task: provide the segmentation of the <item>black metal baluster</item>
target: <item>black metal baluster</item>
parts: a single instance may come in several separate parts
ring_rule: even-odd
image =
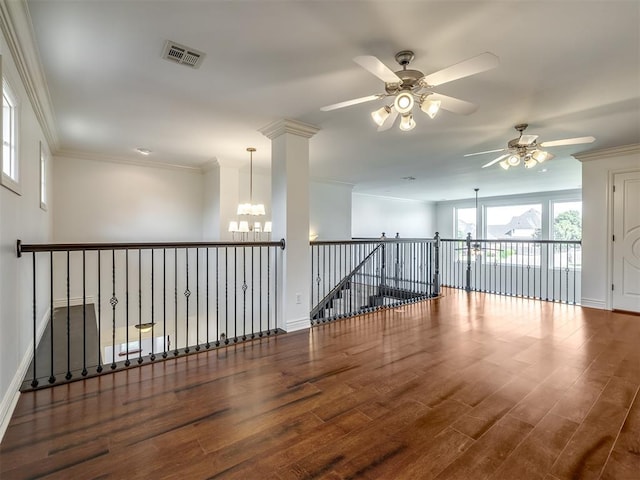
[[[577,284],[576,275],[576,258],[577,260],[576,251],[577,246],[574,242],[573,247],[573,266],[572,264],[573,270],[573,304],[575,305],[577,301],[576,294],[576,282]]]
[[[254,252],[255,248],[253,245],[251,248],[251,338],[254,339],[255,337],[254,313],[255,294],[254,289],[254,272],[255,268],[254,257]]]
[[[237,325],[238,316],[237,313],[238,309],[237,280],[237,247],[233,247],[234,259],[234,270],[233,295],[234,313],[233,317],[234,323],[234,343],[237,343],[238,339],[237,332],[238,334]]]
[[[259,296],[258,294],[259,302],[259,327],[258,334],[261,338],[263,327],[262,327],[263,309],[262,299],[263,295],[263,285],[262,281],[263,273],[262,275],[263,269],[263,251],[264,247],[260,246],[259,249]]]
[[[167,332],[167,327],[166,322],[167,318],[166,313],[166,302],[167,298],[166,283],[166,265],[167,267],[166,258],[166,248],[163,248],[163,352],[162,357],[166,359],[168,355],[168,351],[167,340],[168,339]]]
[[[276,299],[274,307],[274,325],[273,332],[276,333],[279,318],[278,315],[278,283],[278,254],[277,247],[274,247],[275,254],[274,273],[274,298]]]
[[[115,250],[112,250],[112,296],[110,300],[110,304],[112,308],[112,363],[110,367],[113,371],[116,367],[115,356],[116,345],[115,341],[116,321],[115,309],[118,302],[116,295],[115,284]]]
[[[150,360],[155,362],[155,315],[154,317],[155,309],[155,292],[154,287],[155,277],[154,270],[155,272],[154,261],[154,249],[151,249],[151,349]]]
[[[125,305],[126,311],[125,315],[126,323],[125,321],[126,345],[126,359],[124,364],[128,367],[130,365],[129,354],[129,254],[129,250],[125,248],[125,268],[126,272],[125,283]]]
[[[185,260],[186,288],[184,293],[185,299],[186,323],[185,344],[184,353],[190,353],[189,342],[189,300],[191,293],[189,289],[189,249],[185,247]],[[177,346],[177,338],[176,340],[176,348]]]
[[[228,327],[229,307],[228,302],[228,248],[225,247],[225,332],[222,332],[225,334],[224,343],[227,344],[229,343],[228,332],[229,332]]]
[[[243,296],[243,331],[242,340],[246,342],[246,296],[248,287],[246,281],[246,247],[243,247],[242,250],[243,278],[242,288]]]
[[[209,321],[210,321],[209,316],[209,279],[210,273],[209,250],[210,250],[207,246],[206,251],[206,310],[206,336],[207,340],[205,345],[206,349],[210,349],[210,342]]]
[[[173,350],[174,357],[179,354],[178,347],[178,289],[178,262],[177,264],[178,257],[177,248],[174,248],[174,352]]]
[[[66,380],[71,380],[72,376],[70,369],[70,253],[67,249],[66,261],[67,271],[66,285],[67,293],[67,300],[66,304],[67,308],[67,322],[66,326],[67,342],[67,372],[65,376]]]
[[[51,251],[49,261],[50,259],[50,308],[49,312],[50,318],[50,333],[51,331],[50,340],[50,363],[51,367],[50,376],[48,380],[50,384],[55,383],[56,379],[54,372],[54,337],[53,333],[54,329],[54,274],[53,255],[53,251]]]
[[[82,250],[82,267],[83,275],[82,273],[83,291],[83,365],[82,376],[86,376],[88,373],[86,365],[86,254],[85,250]]]
[[[195,350],[199,351],[201,347],[200,346],[199,325],[200,321],[200,296],[199,277],[200,249],[196,247],[196,337]]]
[[[270,285],[271,281],[271,262],[270,260],[272,247],[267,247],[267,333],[269,336],[270,322],[271,306],[270,299],[271,289]]]
[[[138,306],[138,311],[139,315],[138,322],[138,351],[139,349],[137,363],[140,364],[142,363],[142,344],[141,340],[142,330],[142,298],[141,281],[142,273],[141,250],[142,249],[138,248]]]
[[[97,250],[97,262],[98,284],[98,324],[97,347],[97,373],[101,373],[103,369],[102,361],[101,348],[101,250]]]
[[[217,348],[220,344],[220,327],[219,304],[220,291],[219,272],[219,249],[217,246],[215,250],[216,254],[216,340],[215,345]]]
[[[33,378],[31,384],[32,388],[36,388],[38,384],[37,375],[37,306],[36,275],[36,252],[32,252],[32,266],[33,282],[32,286],[33,290],[33,355],[32,359],[33,363]],[[52,332],[52,338],[53,336],[53,330]]]

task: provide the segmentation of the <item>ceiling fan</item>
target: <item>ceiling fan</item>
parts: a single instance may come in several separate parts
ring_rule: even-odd
[[[550,147],[592,143],[596,139],[592,136],[578,137],[538,143],[538,135],[531,135],[522,133],[529,125],[524,123],[515,125],[515,129],[519,132],[519,137],[509,141],[506,148],[473,153],[463,155],[466,157],[491,153],[503,152],[507,152],[482,166],[482,168],[487,168],[499,162],[501,167],[506,170],[512,167],[518,166],[523,161],[525,168],[530,168],[534,167],[538,164],[554,158],[553,154],[541,149]]]
[[[393,126],[397,117],[401,116],[399,128],[404,131],[412,130],[416,126],[412,112],[414,105],[418,104],[421,110],[434,119],[440,108],[455,113],[467,115],[477,111],[477,105],[466,101],[436,93],[432,88],[446,83],[494,68],[500,63],[498,57],[488,52],[476,56],[426,76],[420,71],[406,68],[414,59],[414,51],[404,50],[395,54],[395,59],[403,69],[394,72],[375,56],[359,56],[354,58],[355,62],[384,82],[385,92],[345,101],[322,107],[321,111],[329,111],[375,100],[392,97],[392,101],[371,113],[372,118],[378,126],[378,131],[387,130]]]

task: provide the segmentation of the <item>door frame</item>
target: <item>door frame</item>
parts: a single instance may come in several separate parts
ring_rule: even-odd
[[[613,291],[609,287],[613,282],[613,273],[614,267],[613,256],[614,244],[613,246],[614,222],[614,208],[615,208],[613,188],[615,184],[615,179],[616,175],[640,172],[640,168],[625,168],[621,169],[608,170],[607,194],[606,201],[607,202],[606,209],[608,213],[607,230],[607,278],[606,287],[607,291],[605,308],[608,310],[613,310]]]

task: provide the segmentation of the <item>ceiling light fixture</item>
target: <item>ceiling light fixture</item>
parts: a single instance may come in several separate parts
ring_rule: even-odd
[[[232,233],[234,240],[236,232],[241,234],[241,240],[247,240],[249,231],[254,233],[254,241],[260,233],[271,233],[272,225],[272,221],[265,221],[264,228],[260,222],[247,219],[238,220],[230,221],[228,231]],[[250,199],[249,203],[242,203],[237,206],[237,215],[242,216],[262,216],[266,214],[264,204],[253,204],[253,154],[256,150],[253,146],[246,149],[250,154],[249,191]]]
[[[436,116],[440,108],[441,101],[427,100],[426,99],[421,102],[420,106],[421,110],[425,113],[432,119]]]
[[[403,115],[409,113],[412,109],[414,105],[414,100],[413,95],[407,91],[403,91],[397,95],[394,102],[394,107],[398,113]]]
[[[391,107],[385,105],[379,109],[372,112],[371,115],[374,121],[378,126],[382,126],[390,115],[391,111]]]
[[[402,116],[399,127],[401,131],[409,131],[415,128],[416,124],[411,113]]]
[[[155,324],[154,322],[147,322],[149,323],[144,323],[136,324],[133,326],[137,329],[142,333],[146,333],[152,330],[152,329]]]
[[[151,154],[152,153],[150,149],[139,147],[135,149],[137,150],[136,151],[141,154],[147,156]]]

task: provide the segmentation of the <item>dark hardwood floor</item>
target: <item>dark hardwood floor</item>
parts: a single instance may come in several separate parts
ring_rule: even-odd
[[[64,479],[190,479],[223,478],[254,479],[542,479],[640,479],[640,316],[446,289],[444,297],[247,344],[191,356],[22,395],[0,448],[0,478],[5,479],[39,478]]]

